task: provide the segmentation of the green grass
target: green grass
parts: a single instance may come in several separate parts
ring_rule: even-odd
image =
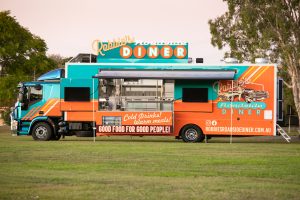
[[[223,199],[299,199],[300,193],[300,142],[298,137],[294,137],[293,143],[288,144],[281,138],[266,137],[244,138],[233,138],[233,144],[229,144],[229,138],[213,138],[206,144],[189,144],[174,140],[172,137],[148,137],[144,138],[134,137],[99,137],[94,144],[91,138],[66,137],[66,139],[58,141],[42,142],[33,141],[31,137],[13,137],[6,128],[0,127],[0,199]]]

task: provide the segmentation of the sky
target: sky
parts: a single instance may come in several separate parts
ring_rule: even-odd
[[[189,57],[200,57],[204,58],[204,63],[219,63],[225,53],[210,45],[210,34],[208,20],[216,18],[226,12],[228,6],[221,0],[154,0],[149,1],[137,0],[85,0],[83,1],[77,0],[0,0],[0,7],[1,11],[10,9],[12,17],[13,15],[21,25],[29,29],[32,33],[41,37],[47,43],[48,49],[47,54],[58,54],[66,57],[75,56],[79,53],[92,53],[92,42],[97,39],[101,41],[106,41],[121,37],[128,34],[137,40],[146,41],[169,41],[174,42],[181,41],[185,41],[189,43]]]

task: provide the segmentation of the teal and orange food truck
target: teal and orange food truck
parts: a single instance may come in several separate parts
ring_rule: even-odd
[[[282,107],[282,94],[279,89],[283,85],[277,81],[277,65],[265,63],[255,64],[246,64],[228,63],[213,65],[198,63],[202,59],[196,59],[196,63],[190,62],[188,55],[188,44],[183,42],[142,42],[134,41],[129,35],[117,40],[105,42],[95,41],[98,55],[88,54],[80,54],[65,64],[65,69],[57,69],[40,76],[37,81],[19,83],[19,98],[12,111],[12,121],[11,128],[18,135],[31,135],[36,140],[58,140],[62,136],[108,136],[119,135],[142,136],[172,136],[178,139],[182,139],[186,142],[202,142],[205,137],[224,136],[276,136],[276,120],[281,117]]]

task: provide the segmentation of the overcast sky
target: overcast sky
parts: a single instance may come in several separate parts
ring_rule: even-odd
[[[213,19],[223,14],[227,9],[227,5],[221,0],[152,0],[148,1],[136,0],[86,0],[82,1],[78,0],[0,0],[0,6],[1,10],[10,10],[20,24],[45,40],[48,47],[48,54],[59,54],[63,56],[74,56],[80,53],[91,53],[93,40],[98,39],[105,41],[124,36],[129,35],[143,41],[185,41],[189,42],[189,57],[203,57],[205,63],[219,63],[225,53],[210,45],[210,35],[208,23],[208,19]]]

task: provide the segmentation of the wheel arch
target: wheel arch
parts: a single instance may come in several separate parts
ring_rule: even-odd
[[[56,134],[57,130],[56,132],[56,125],[52,119],[48,117],[44,116],[40,116],[42,117],[37,117],[32,120],[30,124],[29,133],[29,135],[32,135],[32,131],[34,126],[38,123],[40,122],[44,122],[48,124],[51,128],[53,132],[56,136],[57,132]]]
[[[189,123],[184,125],[180,128],[179,133],[180,138],[181,136],[181,134],[184,128],[188,126],[197,126],[200,130],[202,133],[203,134],[204,134],[203,129],[197,124],[193,123]]]
[[[203,132],[203,131],[199,125],[192,123],[188,123],[190,124],[186,124],[181,128],[180,133],[181,137],[184,142],[191,142],[189,143],[202,142],[204,140],[205,136]],[[192,131],[187,132],[187,131],[191,129],[193,131],[191,132]],[[195,133],[192,133],[193,132]]]

